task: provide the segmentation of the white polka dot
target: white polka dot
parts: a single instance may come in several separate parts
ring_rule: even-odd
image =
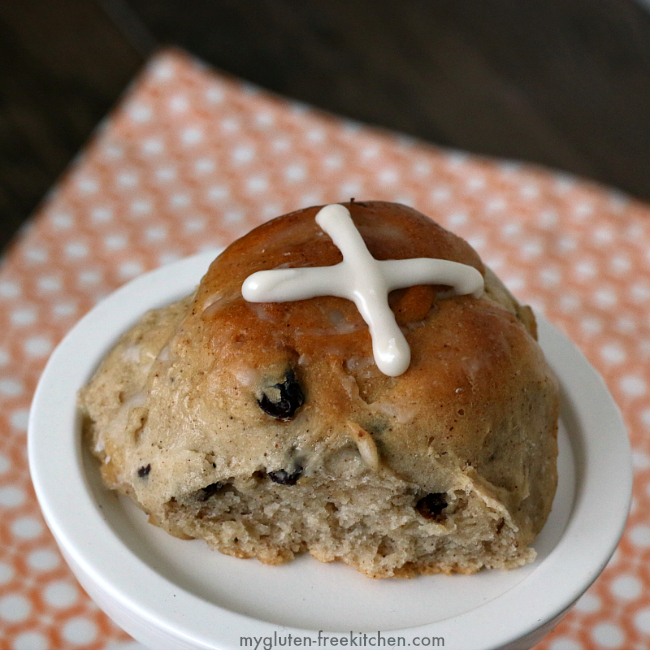
[[[206,89],[205,94],[206,99],[211,103],[221,103],[224,99],[225,95],[223,90],[219,87],[216,86],[212,86]]]
[[[301,205],[307,205],[311,206],[319,204],[324,202],[322,199],[322,195],[318,192],[310,192],[301,195],[300,202]]]
[[[25,257],[29,262],[37,264],[41,264],[47,260],[49,256],[48,252],[44,249],[38,248],[30,248],[25,251]]]
[[[533,183],[529,183],[524,185],[520,188],[519,193],[522,198],[527,200],[532,199],[538,198],[540,193],[539,187]]]
[[[517,293],[519,291],[525,288],[526,282],[524,278],[520,277],[512,277],[506,279],[505,283],[511,292]]]
[[[643,591],[643,586],[640,580],[634,576],[630,575],[621,575],[614,579],[610,587],[613,594],[619,599],[629,601],[638,599],[641,595]]]
[[[254,118],[255,126],[261,129],[266,129],[270,127],[275,123],[275,119],[273,114],[268,112],[262,112],[256,114]]]
[[[191,233],[202,232],[205,228],[205,220],[200,218],[192,219],[187,220],[184,224],[184,228],[186,232]]]
[[[446,166],[451,169],[456,169],[463,166],[465,164],[469,157],[467,153],[459,151],[452,151],[447,157]]]
[[[143,143],[142,150],[145,154],[150,155],[157,155],[161,154],[164,150],[164,145],[163,141],[157,138],[149,138]]]
[[[189,102],[186,96],[178,94],[173,96],[169,101],[169,107],[172,111],[177,113],[184,112],[189,108]]]
[[[166,61],[161,61],[155,63],[153,67],[153,75],[157,81],[166,82],[172,79],[175,75],[175,70],[173,66],[170,62]]]
[[[57,568],[60,564],[60,559],[57,553],[48,549],[38,549],[30,553],[28,557],[28,562],[31,568],[38,571],[49,571]]]
[[[549,287],[556,286],[561,282],[562,278],[560,271],[556,268],[549,267],[545,267],[540,271],[539,276],[541,282],[544,286]]]
[[[59,212],[52,215],[51,219],[52,223],[57,229],[62,230],[68,229],[73,226],[74,221],[72,216],[68,213],[63,213]]]
[[[650,298],[650,287],[647,283],[638,282],[631,287],[630,292],[634,301],[638,302],[647,302]]]
[[[128,189],[136,187],[138,185],[139,179],[137,174],[133,172],[123,172],[117,175],[117,183],[120,188]]]
[[[255,151],[253,147],[245,145],[241,145],[236,147],[232,153],[232,158],[235,163],[243,164],[252,161],[255,156]]]
[[[202,130],[195,127],[191,127],[184,130],[182,134],[182,141],[184,145],[191,146],[197,144],[204,139],[204,135]]]
[[[13,324],[20,326],[24,326],[34,324],[37,318],[37,313],[35,308],[28,307],[17,309],[12,311],[10,317]]]
[[[644,470],[650,468],[650,457],[645,452],[638,450],[633,450],[632,455],[633,467],[638,470]]]
[[[97,638],[97,627],[93,622],[85,618],[79,617],[75,617],[67,622],[63,629],[63,637],[70,643],[78,645],[90,644]]]
[[[125,248],[127,244],[128,240],[126,235],[122,234],[113,234],[105,237],[104,240],[104,245],[106,249],[110,251],[121,250]]]
[[[595,291],[593,295],[594,301],[597,306],[602,309],[608,309],[615,305],[618,299],[616,294],[613,289],[606,288],[602,288]]]
[[[0,380],[0,395],[8,397],[16,397],[22,394],[24,389],[22,383],[17,380],[8,378]]]
[[[131,212],[136,215],[141,215],[146,214],[152,211],[153,207],[151,201],[143,199],[139,199],[132,202],[130,206]]]
[[[632,268],[632,264],[630,260],[627,256],[623,255],[616,255],[615,257],[611,258],[610,263],[612,270],[616,273],[620,274],[628,272]]]
[[[9,470],[11,466],[11,462],[10,461],[5,455],[1,454],[0,455],[0,475],[5,473]]]
[[[585,317],[580,321],[580,325],[584,332],[588,334],[597,334],[601,331],[603,326],[601,320],[595,317]]]
[[[240,126],[239,121],[234,118],[226,118],[221,121],[220,125],[223,131],[227,133],[233,133],[239,130]]]
[[[650,635],[650,608],[644,608],[637,612],[634,618],[634,625],[641,633]]]
[[[284,153],[288,152],[291,148],[291,141],[286,138],[275,138],[272,144],[274,152],[279,153]]]
[[[16,409],[12,414],[10,420],[12,427],[13,427],[21,431],[26,431],[28,426],[29,414],[29,409]]]
[[[0,585],[7,584],[13,577],[15,573],[14,568],[8,564],[4,563],[5,562],[0,562]]]
[[[104,153],[108,158],[113,159],[119,159],[123,157],[124,153],[123,148],[115,144],[110,144],[104,147]]]
[[[430,195],[432,200],[436,203],[440,203],[449,200],[451,196],[451,192],[449,188],[445,187],[438,187],[431,191]]]
[[[629,530],[628,535],[631,542],[636,546],[642,548],[646,548],[650,547],[650,527],[645,525],[637,525]]]
[[[623,631],[618,625],[611,623],[601,623],[594,626],[591,633],[592,639],[601,647],[610,649],[621,648],[625,640],[625,635]]]
[[[77,601],[79,593],[76,586],[64,580],[59,580],[48,584],[44,591],[44,596],[49,605],[56,608],[67,608],[71,606]]]
[[[214,171],[215,167],[215,163],[213,160],[206,158],[201,158],[194,163],[194,168],[196,172],[201,174],[210,173]]]
[[[0,367],[6,366],[9,362],[10,360],[10,356],[8,352],[4,349],[0,348]]]
[[[121,264],[119,268],[119,272],[121,277],[125,278],[129,278],[134,277],[143,273],[144,269],[143,265],[137,261],[126,261]]]
[[[627,357],[625,350],[619,343],[609,343],[601,347],[600,354],[605,361],[611,364],[616,365],[624,362]]]
[[[361,183],[357,181],[350,181],[343,183],[340,187],[340,193],[345,197],[354,197],[358,195],[361,191],[362,187]]]
[[[53,306],[53,312],[55,316],[62,317],[69,317],[75,315],[77,311],[77,306],[73,303],[58,303]]]
[[[12,650],[48,650],[50,646],[48,639],[43,635],[37,632],[23,632],[16,637],[12,645]]]
[[[308,130],[306,136],[306,140],[311,143],[315,144],[319,144],[324,142],[325,138],[325,134],[324,130],[317,128],[312,128]]]
[[[380,147],[377,145],[369,145],[362,148],[359,153],[360,158],[364,161],[369,161],[375,158],[379,155],[380,151]]]
[[[294,182],[299,182],[304,180],[307,176],[307,172],[305,166],[301,164],[295,163],[297,164],[292,164],[286,167],[284,175],[287,181]]]
[[[145,232],[145,236],[148,242],[155,242],[164,240],[167,236],[167,231],[165,227],[159,226],[149,227]]]
[[[487,201],[485,205],[485,209],[489,212],[500,212],[506,209],[508,205],[505,199],[501,198],[492,198]]]
[[[561,309],[566,312],[571,312],[577,310],[581,306],[581,302],[579,298],[573,295],[563,295],[560,299],[559,304]]]
[[[105,223],[113,218],[113,211],[109,208],[96,208],[91,211],[90,215],[93,221],[97,223]]]
[[[540,212],[538,218],[538,225],[545,229],[550,229],[555,227],[559,221],[559,217],[556,211],[551,209],[547,209]]]
[[[101,282],[102,276],[101,272],[97,270],[85,270],[78,273],[79,284],[86,286],[91,285],[95,285]]]
[[[466,181],[465,186],[468,191],[476,191],[481,189],[485,187],[486,181],[484,177],[480,176],[473,176]]]
[[[170,201],[170,205],[174,208],[181,208],[188,207],[191,203],[191,197],[187,194],[180,193],[176,193],[171,197]]]
[[[136,122],[141,123],[147,122],[151,119],[152,115],[152,109],[148,106],[141,105],[137,105],[130,108],[128,112],[131,119]]]
[[[38,357],[44,356],[50,353],[53,346],[51,341],[45,337],[37,336],[28,338],[23,345],[23,349],[29,356]]]
[[[81,178],[77,183],[77,187],[79,191],[85,194],[91,194],[96,192],[99,187],[99,183],[95,179],[91,178]]]
[[[244,218],[244,213],[240,210],[233,209],[227,211],[224,215],[224,222],[228,224],[236,223],[240,223]]]
[[[283,209],[274,204],[265,204],[262,209],[262,213],[265,218],[273,218],[284,212]]]
[[[593,278],[597,273],[597,268],[595,263],[586,259],[575,264],[574,269],[576,274],[580,280],[584,280]]]
[[[633,375],[626,375],[620,380],[619,384],[622,391],[627,395],[631,397],[638,397],[646,393],[647,387],[645,380],[639,376]]]
[[[522,230],[522,225],[518,222],[508,222],[502,226],[501,231],[501,235],[505,238],[511,238],[516,236],[520,234]]]
[[[15,508],[24,504],[26,499],[25,491],[17,487],[9,485],[0,489],[0,506],[7,508]]]
[[[334,155],[329,155],[324,158],[323,162],[324,166],[328,169],[340,169],[343,164],[343,156],[336,154],[332,154]]]
[[[634,318],[627,316],[620,316],[616,321],[616,329],[620,332],[624,334],[629,334],[637,330],[637,324]]]
[[[557,248],[560,253],[567,253],[576,250],[578,244],[575,238],[568,236],[563,236],[558,240],[557,244]]]
[[[81,242],[72,242],[67,244],[65,248],[65,252],[67,257],[73,259],[82,258],[88,256],[88,249],[87,245]]]
[[[263,176],[255,176],[248,179],[246,185],[248,192],[255,193],[259,192],[264,191],[268,188],[269,183],[267,178]]]
[[[17,537],[24,539],[34,539],[41,535],[43,531],[43,526],[40,521],[32,517],[26,517],[18,518],[13,523],[11,527],[12,533]]]
[[[9,623],[16,623],[24,621],[30,614],[32,606],[28,599],[18,594],[10,594],[0,600],[0,618]]]
[[[17,282],[11,281],[4,281],[0,283],[0,298],[13,298],[18,297],[21,293],[21,288]]]
[[[209,199],[213,201],[221,201],[229,197],[230,192],[227,187],[221,186],[213,186],[208,189],[207,195]]]
[[[397,183],[399,179],[399,173],[394,169],[386,169],[379,172],[378,177],[378,181],[382,184],[391,185]]]
[[[484,237],[480,236],[476,236],[468,238],[468,242],[475,250],[479,251],[485,246],[486,242]]]
[[[600,227],[595,229],[592,235],[592,239],[595,244],[600,246],[604,245],[609,244],[613,241],[614,237],[613,231],[609,228],[605,226]]]
[[[50,293],[60,291],[62,284],[60,279],[52,276],[45,276],[38,279],[38,286],[41,291],[46,293]]]
[[[592,204],[582,202],[575,205],[573,209],[573,214],[579,221],[593,214],[594,208]]]
[[[549,647],[549,650],[583,650],[582,644],[575,640],[562,636],[561,636],[554,639]]]
[[[468,215],[463,212],[456,212],[451,214],[447,218],[447,222],[451,228],[462,226],[468,221]]]
[[[429,162],[425,160],[419,160],[412,165],[412,172],[419,176],[425,176],[431,174],[431,166]]]
[[[164,265],[169,264],[178,260],[181,258],[181,254],[174,252],[168,252],[161,254],[158,258],[160,266]]]

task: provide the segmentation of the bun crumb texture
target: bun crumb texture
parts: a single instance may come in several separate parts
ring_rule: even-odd
[[[213,263],[194,294],[165,308],[150,311],[117,342],[79,397],[86,435],[107,486],[131,498],[157,526],[180,538],[202,538],[214,549],[233,556],[279,565],[306,551],[322,562],[341,561],[374,578],[476,572],[483,568],[513,569],[536,558],[530,545],[548,518],[556,488],[558,385],[536,340],[535,319],[530,309],[519,304],[467,243],[411,208],[390,202],[355,202],[344,204],[375,259],[439,258],[474,266],[485,278],[484,296],[446,296],[445,287],[424,285],[393,291],[388,300],[412,353],[408,371],[394,378],[381,373],[375,365],[369,329],[351,300],[328,296],[283,303],[250,303],[241,298],[241,285],[253,272],[280,268],[330,266],[343,261],[339,250],[315,222],[317,206],[272,219],[233,243]]]

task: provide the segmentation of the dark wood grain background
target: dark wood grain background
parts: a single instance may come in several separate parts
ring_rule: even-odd
[[[642,0],[145,0],[1,0],[0,11],[0,248],[6,244],[114,104],[146,59],[157,47],[175,43],[217,67],[283,94],[347,116],[399,130],[438,143],[472,151],[534,161],[590,177],[650,200],[650,6]]]

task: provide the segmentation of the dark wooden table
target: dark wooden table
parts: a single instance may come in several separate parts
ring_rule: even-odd
[[[152,51],[163,44],[177,44],[221,69],[278,92],[357,119],[397,129],[437,143],[488,154],[535,161],[596,179],[642,198],[650,200],[650,4],[642,0],[300,0],[2,0],[0,10],[0,248],[5,245],[81,147]]]

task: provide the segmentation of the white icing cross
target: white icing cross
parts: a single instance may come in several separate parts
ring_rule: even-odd
[[[256,272],[247,278],[242,285],[242,295],[248,302],[287,302],[328,295],[345,298],[353,301],[367,324],[372,338],[374,359],[379,369],[386,375],[397,376],[405,372],[410,364],[410,348],[388,304],[388,293],[393,290],[421,284],[433,284],[451,286],[456,295],[473,294],[476,298],[482,295],[484,283],[481,273],[474,267],[442,259],[418,258],[399,260],[376,260],[369,252],[346,207],[333,203],[322,208],[316,216],[316,222],[340,250],[344,260],[335,266],[282,269]]]

